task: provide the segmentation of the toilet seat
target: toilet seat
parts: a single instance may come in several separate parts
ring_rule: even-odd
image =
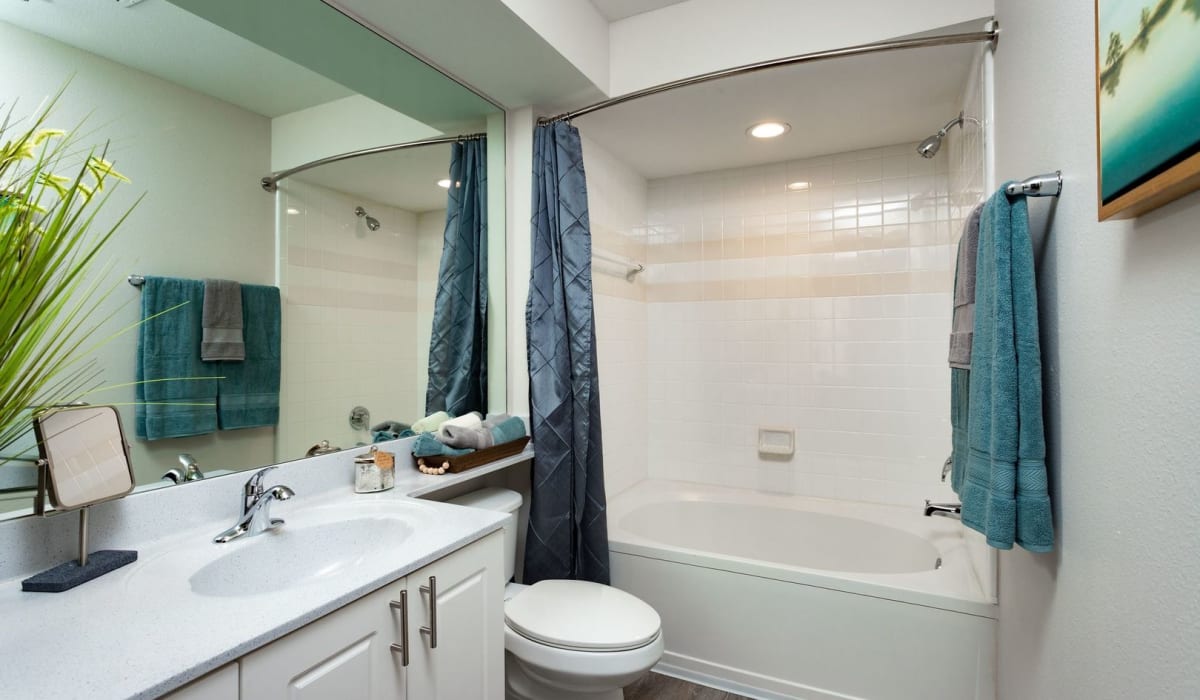
[[[591,582],[568,580],[545,580],[532,585],[505,602],[505,613],[507,626],[521,636],[533,642],[565,650],[592,652],[626,651],[643,647],[655,641],[660,636],[661,620],[656,611],[638,598],[612,587]]]

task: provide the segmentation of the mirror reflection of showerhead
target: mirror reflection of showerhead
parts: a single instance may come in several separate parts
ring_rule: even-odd
[[[355,215],[360,218],[364,218],[367,227],[371,232],[378,231],[381,226],[380,222],[375,218],[368,214],[363,207],[357,206],[355,209]]]
[[[961,126],[964,121],[964,114],[961,112],[956,118],[946,123],[937,133],[926,138],[919,144],[916,150],[923,158],[930,159],[936,155],[943,141],[949,130],[955,126]]]

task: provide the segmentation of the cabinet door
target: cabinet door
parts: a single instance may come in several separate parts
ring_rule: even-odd
[[[399,601],[406,582],[401,579],[242,658],[241,663],[241,698],[257,700],[392,700],[405,697],[404,674],[399,655],[391,650],[390,644],[399,640],[399,612],[390,606],[392,600]]]
[[[161,700],[239,700],[239,666],[237,662],[232,662],[164,696]]]
[[[408,677],[409,697],[422,700],[502,699],[504,695],[503,576],[503,545],[501,533],[497,532],[447,556],[408,576],[412,654]],[[432,633],[436,613],[436,649]],[[430,594],[436,591],[436,601]]]

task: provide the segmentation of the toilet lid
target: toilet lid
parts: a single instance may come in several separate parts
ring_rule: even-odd
[[[531,640],[559,648],[606,651],[635,649],[651,642],[659,635],[661,622],[658,613],[645,602],[621,590],[592,582],[568,580],[547,580],[536,583],[505,603],[506,621],[513,630]]]

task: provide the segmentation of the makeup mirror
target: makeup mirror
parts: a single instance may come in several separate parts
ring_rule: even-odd
[[[82,406],[57,409],[38,417],[34,424],[41,455],[40,466],[44,475],[38,480],[45,490],[38,498],[39,505],[43,505],[46,496],[56,510],[73,510],[121,497],[131,492],[134,486],[134,475],[118,412],[113,406]]]
[[[56,593],[65,591],[135,561],[138,553],[131,550],[103,550],[89,553],[88,518],[90,506],[125,496],[133,490],[135,480],[119,414],[114,406],[82,406],[55,408],[34,417],[34,429],[40,454],[37,463],[39,474],[34,513],[44,516],[47,497],[56,511],[79,511],[79,538],[78,559],[66,562],[22,581],[22,590],[29,592]]]

